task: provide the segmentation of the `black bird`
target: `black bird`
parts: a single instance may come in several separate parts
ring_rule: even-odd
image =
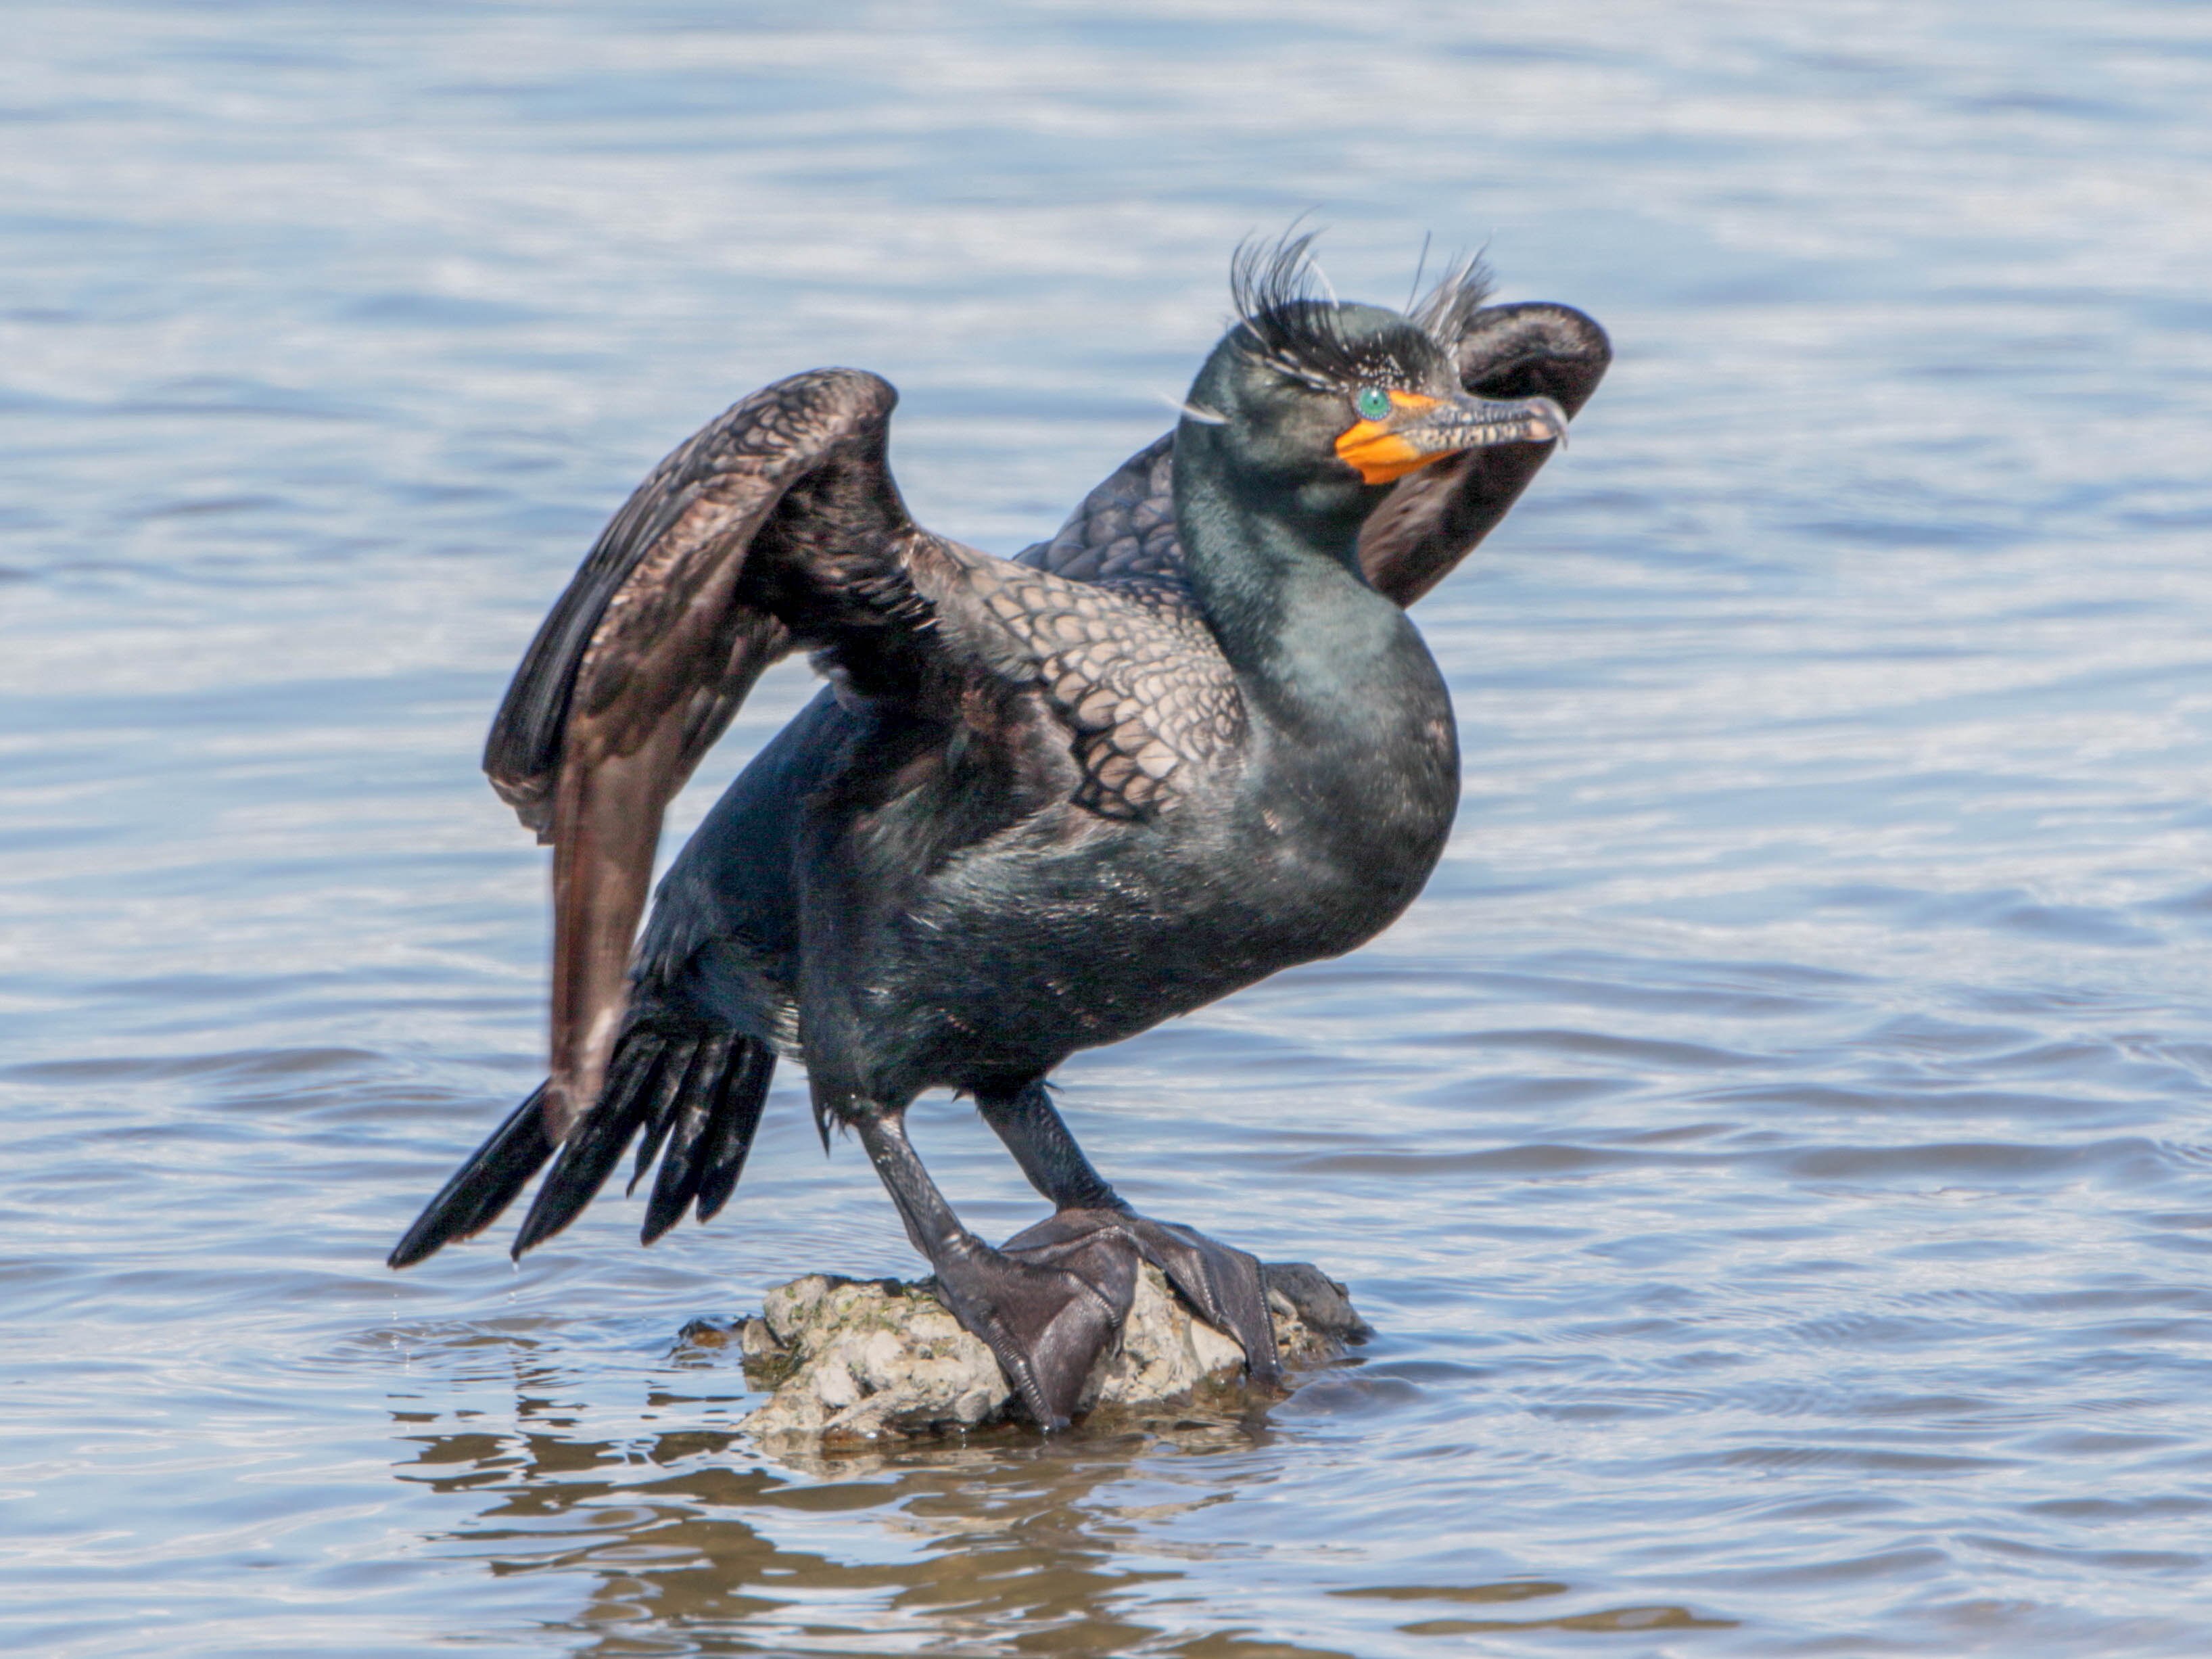
[[[403,1267],[489,1224],[557,1150],[513,1249],[518,1256],[578,1215],[641,1131],[633,1187],[659,1157],[642,1238],[722,1207],[739,1177],[778,1054],[804,1060],[825,1149],[832,1122],[856,1131],[956,1316],[994,1349],[1025,1407],[1048,1430],[1066,1425],[1090,1365],[1127,1314],[1139,1258],[1155,1261],[1202,1315],[1240,1340],[1255,1381],[1279,1367],[1256,1261],[1190,1229],[1137,1215],[1090,1164],[1047,1096],[1046,1076],[1073,1051],[1125,1038],[1291,965],[1350,951],[1386,927],[1418,894],[1443,848],[1460,792],[1454,714],[1441,674],[1404,612],[1499,521],[1602,377],[1610,348],[1591,319],[1557,305],[1489,306],[1480,266],[1462,265],[1406,314],[1328,299],[1300,237],[1240,252],[1231,270],[1237,319],[1196,376],[1178,426],[1096,489],[1057,538],[1009,562],[933,536],[910,520],[884,462],[892,386],[856,369],[802,373],[744,399],[662,461],[614,518],[530,646],[493,726],[483,763],[495,789],[555,850],[550,1074],[439,1193],[389,1258]],[[1056,1213],[995,1249],[963,1225],[911,1150],[902,1117],[917,1095],[939,1086],[968,1093]],[[804,648],[831,684],[736,780],[675,861],[634,953],[664,808],[769,663]]]

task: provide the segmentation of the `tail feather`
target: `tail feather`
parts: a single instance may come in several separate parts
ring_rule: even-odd
[[[688,1133],[696,1135],[697,1123],[708,1107],[720,1059],[727,1054],[727,1038],[712,1037],[695,1047],[685,1064],[665,1070],[648,1131],[641,1142],[629,1189],[634,1192],[664,1145],[679,1148],[686,1139],[685,1123],[693,1125]]]
[[[747,1042],[740,1062],[726,1078],[706,1149],[706,1164],[697,1197],[697,1213],[702,1223],[709,1219],[726,1204],[740,1178],[762,1116],[768,1091],[775,1067],[776,1054],[765,1044]]]
[[[689,1089],[686,1109],[665,1154],[641,1237],[648,1245],[680,1219],[687,1204],[696,1201],[696,1212],[703,1223],[725,1206],[738,1183],[759,1124],[777,1057],[765,1043],[733,1036],[727,1048],[713,1055],[710,1086]],[[709,1058],[702,1053],[699,1065],[708,1066]]]
[[[515,1259],[565,1228],[595,1197],[661,1093],[655,1085],[668,1071],[681,1073],[701,1040],[682,1037],[672,1042],[647,1028],[633,1033],[619,1048],[600,1096],[562,1146],[562,1152],[539,1189],[510,1252]]]
[[[739,1178],[761,1118],[776,1057],[766,1044],[732,1032],[677,1029],[641,1022],[620,1039],[599,1099],[556,1149],[544,1127],[544,1084],[517,1108],[434,1198],[387,1259],[393,1268],[413,1266],[447,1243],[480,1232],[501,1214],[539,1170],[552,1163],[512,1247],[516,1258],[562,1230],[593,1200],[634,1137],[643,1130],[630,1188],[659,1160],[641,1240],[650,1244],[695,1205],[702,1222],[726,1206]]]
[[[642,1135],[626,1194],[634,1194],[641,1178],[650,1170],[679,1114],[678,1108],[684,1095],[684,1085],[690,1073],[690,1066],[671,1066],[662,1069],[657,1096]]]
[[[473,1236],[495,1220],[555,1152],[545,1134],[542,1109],[543,1084],[514,1110],[431,1200],[387,1258],[387,1266],[398,1270],[424,1260],[447,1243]]]
[[[671,1112],[672,1127],[641,1234],[641,1242],[649,1244],[675,1224],[696,1194],[702,1166],[698,1153],[710,1129],[730,1051],[726,1044],[717,1053],[700,1054],[697,1079],[687,1077],[682,1097]]]

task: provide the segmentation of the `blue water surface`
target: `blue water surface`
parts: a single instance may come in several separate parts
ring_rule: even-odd
[[[120,4],[27,0],[0,74],[0,1647],[48,1656],[707,1654],[1351,1656],[2192,1655],[2212,1649],[2212,16],[2192,3],[1856,0],[1812,8],[1574,0],[1545,7],[1267,5]],[[1224,321],[1230,249],[1306,212],[1341,294],[1401,301],[1423,244],[1487,248],[1506,296],[1579,304],[1613,332],[1614,372],[1512,520],[1418,615],[1459,699],[1467,789],[1457,838],[1424,900],[1384,939],[1066,1068],[1065,1108],[1097,1160],[1140,1206],[1346,1278],[1380,1337],[1255,1422],[802,1457],[753,1445],[743,1375],[677,1337],[801,1271],[914,1272],[894,1215],[851,1146],[824,1162],[789,1067],[732,1210],[642,1253],[617,1196],[515,1270],[489,1239],[395,1277],[380,1261],[424,1197],[540,1072],[544,859],[481,782],[476,753],[505,675],[601,521],[659,455],[744,391],[799,368],[852,362],[901,386],[893,461],[923,523],[1010,553],[1155,432]],[[922,1150],[979,1227],[1011,1232],[1040,1207],[964,1105],[917,1108]],[[811,690],[801,664],[769,680],[676,811],[676,836]]]

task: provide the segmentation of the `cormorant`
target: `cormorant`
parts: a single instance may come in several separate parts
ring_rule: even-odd
[[[1231,270],[1237,319],[1196,375],[1177,426],[1097,489],[1055,539],[1006,561],[934,536],[909,519],[884,461],[892,386],[852,368],[800,373],[744,398],[663,460],[613,519],[531,644],[493,725],[483,762],[495,789],[554,849],[550,1073],[434,1198],[389,1258],[401,1267],[485,1226],[553,1158],[513,1249],[518,1256],[578,1215],[641,1131],[635,1182],[659,1158],[641,1237],[720,1209],[738,1180],[778,1054],[804,1060],[825,1150],[832,1122],[856,1131],[953,1311],[996,1352],[1025,1408],[1048,1431],[1066,1424],[1090,1365],[1127,1314],[1139,1258],[1155,1261],[1201,1314],[1239,1339],[1255,1381],[1273,1382],[1279,1364],[1255,1259],[1185,1227],[1137,1215],[1091,1165],[1047,1096],[1046,1076],[1073,1050],[1121,1040],[1293,964],[1351,951],[1389,924],[1419,891],[1444,847],[1461,787],[1453,711],[1442,676],[1404,612],[1498,522],[1602,376],[1610,347],[1592,319],[1564,306],[1489,305],[1482,268],[1465,264],[1404,313],[1327,298],[1303,236],[1239,251]],[[963,1226],[918,1160],[902,1127],[908,1103],[939,1086],[969,1094],[1056,1213],[996,1249]],[[770,662],[804,648],[831,684],[738,776],[676,860],[634,952],[664,808]]]

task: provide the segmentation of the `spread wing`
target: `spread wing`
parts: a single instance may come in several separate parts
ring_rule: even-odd
[[[799,556],[823,519],[844,520],[849,544],[879,565],[908,524],[882,465],[885,422],[896,395],[885,381],[858,372],[830,370],[792,378],[745,398],[665,458],[615,516],[534,638],[501,706],[483,758],[495,788],[555,850],[550,1076],[542,1098],[546,1137],[557,1145],[596,1097],[624,1013],[630,944],[645,899],[664,810],[762,671],[795,644],[793,628],[753,593],[776,555]]]
[[[1553,444],[1504,444],[1471,450],[1401,479],[1367,523],[1361,538],[1362,565],[1376,588],[1407,607],[1432,588],[1494,528],[1549,457]],[[1172,507],[1171,433],[1140,451],[1091,492],[1054,538],[1017,556],[1023,563],[1080,580],[1179,577],[1182,562]],[[1482,307],[1470,313],[1454,350],[1463,385],[1469,392],[1495,399],[1550,395],[1572,416],[1593,395],[1611,360],[1609,342],[1595,321],[1569,307],[1533,303]]]
[[[820,370],[779,382],[735,405],[659,464],[616,516],[538,631],[510,687],[488,740],[484,764],[496,790],[555,850],[550,1075],[540,1101],[547,1140],[559,1145],[597,1099],[626,1012],[629,958],[666,805],[768,665],[797,647],[812,650],[851,690],[957,720],[978,678],[1036,692],[1066,724],[1082,776],[1074,800],[1104,817],[1140,817],[1172,795],[1174,774],[1233,740],[1243,723],[1232,673],[1174,591],[1111,590],[1021,567],[928,534],[909,519],[884,459],[893,388],[858,370]]]

